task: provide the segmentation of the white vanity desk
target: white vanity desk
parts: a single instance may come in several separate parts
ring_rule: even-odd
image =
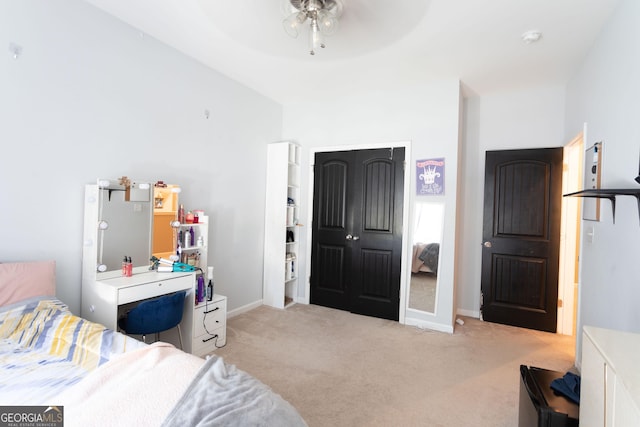
[[[127,191],[107,180],[105,185],[88,184],[85,188],[84,240],[83,249],[81,316],[89,320],[103,325],[110,329],[118,331],[118,318],[140,301],[183,290],[187,291],[181,325],[183,351],[202,356],[226,344],[226,296],[214,295],[211,301],[205,301],[195,305],[196,272],[164,272],[150,271],[148,266],[152,245],[152,188],[133,182]],[[131,256],[135,264],[131,277],[122,277],[121,264],[123,256]],[[161,340],[170,342],[178,346],[177,330],[173,329],[162,333]],[[200,230],[206,242],[206,227]]]
[[[183,290],[188,291],[185,301],[185,306],[194,304],[192,291],[195,281],[195,273],[191,272],[173,273],[160,273],[153,271],[136,272],[130,277],[118,276],[95,281],[92,289],[87,287],[83,288],[83,305],[82,316],[92,321],[100,323],[113,330],[118,330],[118,320],[119,308],[126,304],[133,303]],[[185,323],[191,323],[191,310],[185,310],[183,317],[183,334],[191,330]],[[184,336],[185,341],[190,341],[191,336]]]

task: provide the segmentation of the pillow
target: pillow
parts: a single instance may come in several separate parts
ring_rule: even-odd
[[[0,263],[0,306],[6,305],[35,296],[55,296],[55,261],[37,261],[33,262],[9,263]]]

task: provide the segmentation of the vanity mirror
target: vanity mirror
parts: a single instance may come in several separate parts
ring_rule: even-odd
[[[139,182],[123,177],[117,180],[99,179],[96,190],[97,202],[97,245],[96,249],[97,273],[98,279],[121,274],[124,256],[131,258],[133,268],[139,267],[148,268],[152,254],[159,258],[169,258],[175,251],[176,243],[175,230],[172,226],[177,217],[179,186],[164,184],[160,181],[154,185],[146,182]]]
[[[157,258],[162,258],[169,259],[175,253],[177,245],[176,229],[179,203],[178,198],[181,188],[177,185],[171,185],[165,184],[160,181],[154,185],[153,233],[152,236],[152,254]]]
[[[152,201],[153,187],[150,183],[140,183],[123,177],[117,180],[99,179],[97,184],[98,218],[97,249],[97,268],[98,276],[111,274],[115,271],[121,272],[123,260],[125,256],[130,258],[134,268],[140,266],[148,266],[151,253],[152,219],[153,209]]]
[[[435,308],[438,280],[438,271],[440,248],[442,237],[444,207],[443,203],[416,202],[414,214],[414,223],[411,253],[412,254],[411,273],[407,308],[435,314]]]

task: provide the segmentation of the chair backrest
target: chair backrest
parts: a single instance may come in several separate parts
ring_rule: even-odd
[[[141,302],[127,314],[126,327],[126,333],[131,334],[148,334],[160,332],[176,327],[182,321],[186,291],[181,291],[172,294]]]

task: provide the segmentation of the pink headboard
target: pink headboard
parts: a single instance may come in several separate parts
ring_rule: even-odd
[[[0,306],[7,305],[28,298],[36,296],[55,296],[55,261],[36,261],[34,262],[6,263],[0,263]]]

